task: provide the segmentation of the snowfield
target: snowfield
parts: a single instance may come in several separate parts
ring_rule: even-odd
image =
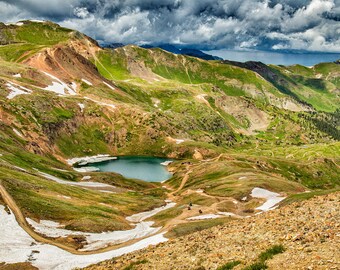
[[[63,180],[54,176],[50,175],[46,173],[41,172],[37,170],[40,175],[49,180],[51,180],[60,184],[68,185],[72,186],[76,186],[86,188],[100,188],[111,189],[115,188],[115,186],[98,182],[94,182],[90,181],[86,182],[75,182]],[[103,190],[99,190],[97,191],[101,191]]]
[[[72,166],[73,165],[77,163],[81,166],[85,165],[89,163],[94,163],[117,159],[117,157],[113,157],[107,154],[98,154],[100,155],[92,156],[87,156],[78,158],[74,158],[66,160],[68,164]]]
[[[134,229],[123,231],[117,231],[98,233],[88,233],[77,231],[73,231],[64,229],[60,224],[52,221],[42,220],[38,223],[31,219],[27,218],[27,222],[33,227],[35,231],[41,234],[45,235],[49,237],[66,237],[70,235],[82,235],[86,237],[87,244],[80,251],[90,251],[95,250],[106,247],[110,245],[114,245],[123,243],[128,241],[145,237],[149,236],[158,232],[160,228],[152,228],[151,226],[154,222],[142,222],[137,224]]]
[[[63,270],[70,270],[77,267],[83,267],[119,256],[144,248],[150,245],[155,245],[159,243],[167,241],[163,233],[158,234],[144,239],[132,245],[114,250],[98,254],[86,255],[75,255],[54,246],[37,242],[26,233],[18,224],[13,214],[8,214],[5,210],[4,206],[0,205],[0,259],[1,262],[11,263],[24,262],[28,261],[40,269]]]
[[[85,173],[92,172],[96,172],[100,171],[99,168],[93,167],[87,166],[89,167],[74,168],[73,169],[78,172]]]
[[[66,237],[70,235],[83,235],[86,239],[86,245],[80,251],[91,251],[106,247],[110,245],[114,245],[123,243],[128,241],[146,237],[155,234],[162,228],[160,227],[155,228],[151,227],[154,223],[153,221],[143,221],[146,219],[162,211],[170,208],[175,206],[177,204],[170,201],[168,201],[166,205],[161,207],[156,208],[150,211],[143,212],[135,214],[126,218],[128,221],[133,222],[135,227],[133,229],[122,231],[114,231],[98,233],[89,233],[78,231],[67,230],[63,228],[64,226],[56,222],[47,220],[41,220],[39,223],[29,218],[26,218],[27,222],[33,227],[35,231],[46,236],[51,237]]]
[[[33,92],[29,89],[14,83],[8,82],[6,84],[7,88],[11,91],[7,96],[8,99],[12,99],[17,96],[20,95],[25,94],[29,94]]]
[[[271,210],[277,208],[274,206],[286,198],[281,196],[280,195],[280,194],[266,190],[267,189],[257,188],[257,187],[253,189],[250,195],[255,198],[259,198],[266,199],[266,202],[262,205],[256,208],[256,209],[260,210],[265,211]]]
[[[77,93],[70,87],[63,82],[58,78],[46,72],[42,72],[46,75],[52,79],[52,85],[50,85],[42,89],[45,90],[50,91],[55,93],[59,95],[77,95]],[[73,83],[72,86],[73,87],[74,87]]]

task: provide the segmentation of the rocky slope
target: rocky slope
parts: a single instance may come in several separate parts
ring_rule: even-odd
[[[307,201],[295,203],[251,218],[239,220],[232,220],[224,225],[199,232],[164,243],[105,262],[84,269],[90,270],[113,269],[163,269],[216,269],[231,261],[241,261],[234,269],[241,269],[256,262],[260,253],[275,245],[283,245],[285,251],[281,254],[276,255],[266,262],[269,269],[340,269],[340,192],[327,195],[316,197]]]

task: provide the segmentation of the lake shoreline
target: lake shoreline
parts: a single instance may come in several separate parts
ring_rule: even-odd
[[[120,156],[100,155],[96,155],[98,156],[79,158],[74,158],[68,161],[69,164],[73,163],[73,169],[79,172],[97,172],[112,172],[120,174],[126,178],[135,179],[141,180],[149,182],[163,182],[171,178],[172,174],[167,168],[168,165],[174,161],[168,158],[163,157],[145,156]]]

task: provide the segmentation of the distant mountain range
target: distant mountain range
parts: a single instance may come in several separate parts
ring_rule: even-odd
[[[157,47],[169,52],[176,54],[185,55],[196,57],[205,60],[223,60],[223,59],[217,56],[212,56],[214,55],[207,54],[200,50],[191,48],[180,48],[175,45],[171,44],[161,44],[157,45],[144,45],[140,47],[147,48],[157,48]]]
[[[166,51],[176,54],[181,55],[185,55],[199,58],[205,60],[222,60],[224,59],[213,55],[207,54],[200,50],[191,48],[185,48],[187,47],[181,48],[172,44],[146,44],[148,45],[144,45],[140,46],[140,47],[148,49],[153,48],[160,48]],[[121,43],[111,43],[109,44],[104,44],[103,47],[108,48],[114,49],[125,46]]]

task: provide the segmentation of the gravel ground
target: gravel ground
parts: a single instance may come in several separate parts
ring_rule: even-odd
[[[296,203],[246,219],[233,221],[225,225],[216,227],[165,242],[155,247],[151,247],[85,268],[86,270],[122,269],[134,263],[133,269],[155,269],[159,270],[190,269],[215,269],[228,262],[237,260],[242,262],[233,269],[242,269],[256,261],[260,253],[274,245],[282,244],[286,250],[281,254],[276,255],[266,262],[270,269],[340,269],[340,192],[332,194],[316,197],[310,200]]]

